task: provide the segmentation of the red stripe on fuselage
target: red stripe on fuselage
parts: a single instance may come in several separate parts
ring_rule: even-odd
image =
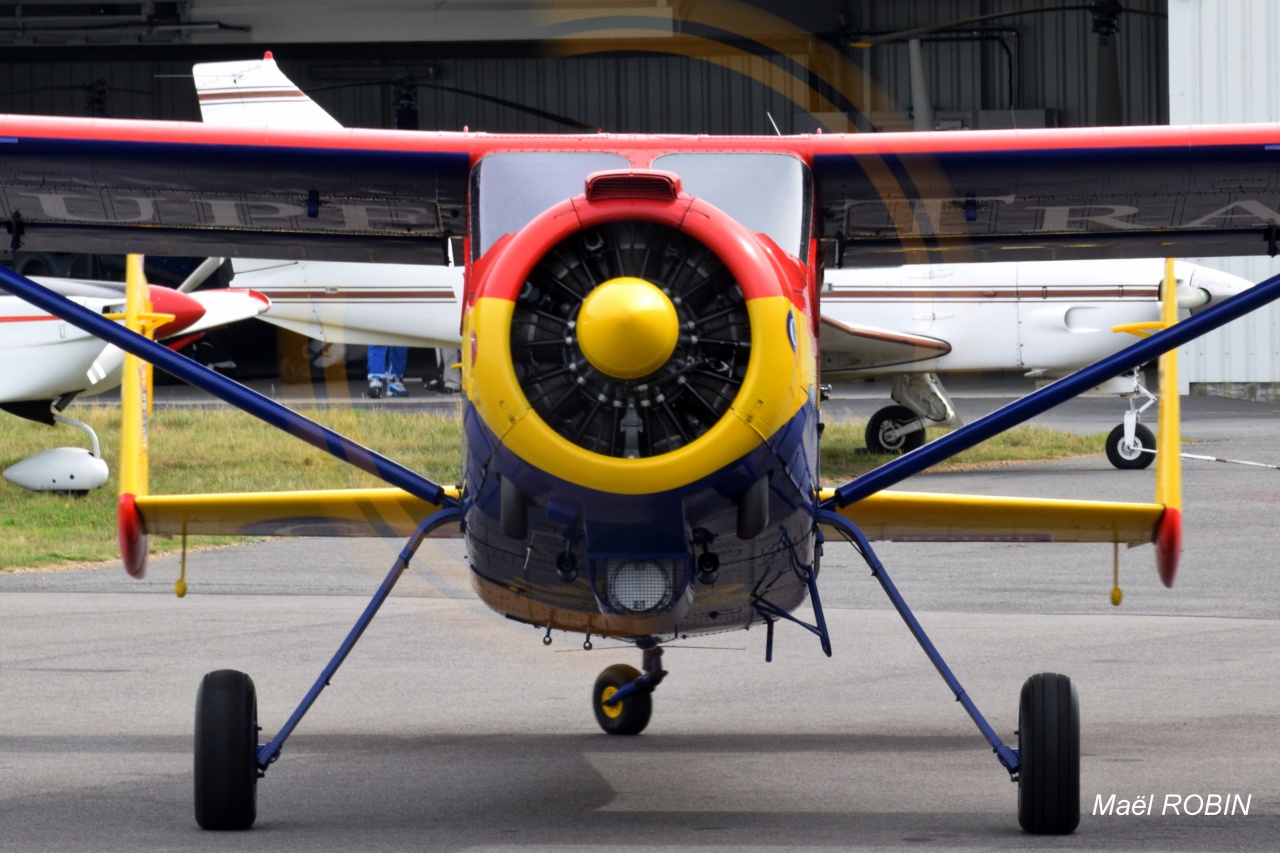
[[[199,102],[203,104],[208,102],[219,101],[250,100],[272,98],[295,100],[311,100],[298,89],[281,89],[279,90],[239,91],[223,92],[204,92],[199,94]]]

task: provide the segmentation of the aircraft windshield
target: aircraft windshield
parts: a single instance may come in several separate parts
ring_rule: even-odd
[[[586,176],[597,171],[624,169],[630,167],[627,158],[619,154],[576,152],[494,153],[482,159],[472,172],[472,195],[475,220],[472,231],[479,239],[473,242],[475,258],[481,256],[504,234],[517,232],[536,216],[556,203],[581,194],[584,190]]]
[[[656,157],[651,167],[677,173],[686,193],[705,199],[754,232],[767,234],[784,251],[804,258],[812,187],[809,171],[800,160],[789,155],[766,153],[675,153]],[[594,172],[629,168],[629,162],[623,155],[595,152],[515,152],[492,154],[482,159],[472,172],[473,254],[477,259],[505,234],[516,233],[542,211],[563,200],[583,193],[586,176]]]
[[[801,258],[805,256],[804,245],[808,238],[806,213],[811,207],[811,181],[807,168],[799,159],[785,154],[759,153],[675,153],[654,158],[652,168],[673,172],[680,177],[684,191],[712,203],[753,232],[766,234],[783,250]]]

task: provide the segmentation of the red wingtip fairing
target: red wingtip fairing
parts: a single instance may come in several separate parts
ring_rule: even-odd
[[[1158,574],[1166,587],[1172,587],[1175,580],[1179,564],[1182,540],[1182,517],[1180,509],[1167,506],[1156,530],[1155,540]]]
[[[155,333],[155,338],[161,339],[175,335],[200,320],[205,315],[205,309],[199,301],[188,295],[172,289],[155,285],[147,285],[153,312],[174,315],[174,320],[159,327]]]
[[[134,494],[121,494],[118,503],[118,538],[121,556],[126,572],[133,577],[140,578],[145,576],[149,545],[149,541],[140,515],[137,509]]]

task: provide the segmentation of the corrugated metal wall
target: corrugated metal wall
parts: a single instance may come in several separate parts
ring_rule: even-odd
[[[711,38],[653,39],[610,56],[610,43],[545,42],[541,56],[530,45],[399,43],[379,45],[274,45],[276,58],[291,76],[347,125],[391,126],[390,87],[373,85],[377,65],[433,66],[438,84],[526,104],[608,131],[758,133],[771,131],[770,115],[784,133],[838,128],[809,85],[813,81],[842,91],[861,111],[874,113],[884,130],[909,126],[910,80],[905,42],[863,50],[841,45],[852,37],[998,11],[1040,8],[1040,0],[925,0],[895,3],[830,0],[816,20],[830,20],[830,30],[811,36],[793,26],[764,40],[784,52],[752,54],[760,40],[718,47]],[[1055,11],[993,21],[972,32],[927,40],[924,49],[935,109],[943,114],[1016,109],[1047,110],[1050,124],[1081,125],[1092,120],[1094,43],[1088,13]],[[110,112],[118,117],[198,118],[187,76],[191,60],[237,59],[258,54],[260,45],[153,48],[12,49],[0,62],[0,111],[79,115],[84,111],[83,85],[100,76],[111,84]],[[1119,43],[1126,85],[1123,97],[1128,123],[1158,123],[1166,120],[1164,23],[1128,13],[1121,20]],[[563,131],[566,126],[448,90],[421,90],[421,126],[510,132]],[[1166,0],[1126,0],[1129,8],[1162,12]],[[820,54],[833,55],[831,44],[846,57],[834,63],[813,61]],[[326,91],[322,87],[361,80],[371,85]],[[721,35],[732,38],[734,22],[724,21]],[[839,13],[843,13],[845,30],[837,34]],[[296,37],[307,38],[305,20]],[[80,58],[97,54],[102,62]],[[807,110],[826,114],[817,120]]]
[[[1280,122],[1280,60],[1275,47],[1280,43],[1280,5],[1270,0],[1169,0],[1170,123]],[[1266,385],[1280,382],[1280,307],[1272,305],[1182,349],[1184,382],[1215,385],[1211,390],[1277,399],[1275,388]],[[1207,259],[1208,264],[1256,282],[1280,273],[1280,259],[1260,257]]]
[[[974,25],[972,32],[982,41],[924,41],[934,108],[940,111],[994,110],[1007,108],[1010,79],[1002,40],[1014,54],[1015,107],[1054,110],[1060,126],[1091,125],[1094,112],[1093,72],[1097,40],[1092,31],[1092,18],[1085,10],[1040,12],[998,19]],[[1126,0],[1125,7],[1133,12],[1121,15],[1117,34],[1125,120],[1129,124],[1159,124],[1167,122],[1167,57],[1162,16],[1167,0]],[[932,22],[941,22],[1000,12],[1029,12],[1063,4],[1026,0],[923,0],[891,3],[868,1],[851,3],[849,22],[855,36],[894,32]],[[905,109],[910,101],[909,66],[905,43],[880,45],[867,51],[866,67],[895,104],[877,101],[875,110]]]
[[[110,88],[108,101],[113,116],[123,118],[141,118],[198,120],[191,80],[191,62],[141,61],[13,61],[22,55],[22,51],[10,51],[10,60],[0,64],[0,112],[77,116],[85,113],[88,86],[96,79],[104,79]]]
[[[751,58],[729,51],[700,58],[675,55],[551,57],[497,57],[434,58],[419,51],[386,57],[384,75],[373,64],[354,59],[344,62],[338,49],[321,60],[292,58],[287,45],[274,53],[283,71],[348,126],[390,127],[393,120],[390,80],[400,66],[435,69],[434,83],[534,107],[606,131],[676,133],[771,133],[770,115],[784,133],[813,130],[819,125],[802,109],[808,102],[808,85],[773,57]],[[122,118],[199,119],[190,78],[191,61],[145,60],[136,61],[0,62],[0,112],[82,115],[86,107],[85,85],[99,77],[110,83],[109,114]],[[482,130],[492,132],[565,132],[574,128],[458,92],[424,87],[419,92],[420,125],[424,128]],[[259,52],[254,46],[238,51],[200,52],[207,59],[247,58]]]

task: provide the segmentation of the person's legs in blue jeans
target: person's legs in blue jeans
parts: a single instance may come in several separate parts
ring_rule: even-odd
[[[369,397],[376,399],[381,397],[385,380],[388,374],[388,347],[370,345],[367,351],[367,373],[369,392]]]
[[[389,396],[397,397],[408,396],[403,383],[403,378],[407,362],[407,347],[399,346],[387,347],[386,382],[387,392]]]

